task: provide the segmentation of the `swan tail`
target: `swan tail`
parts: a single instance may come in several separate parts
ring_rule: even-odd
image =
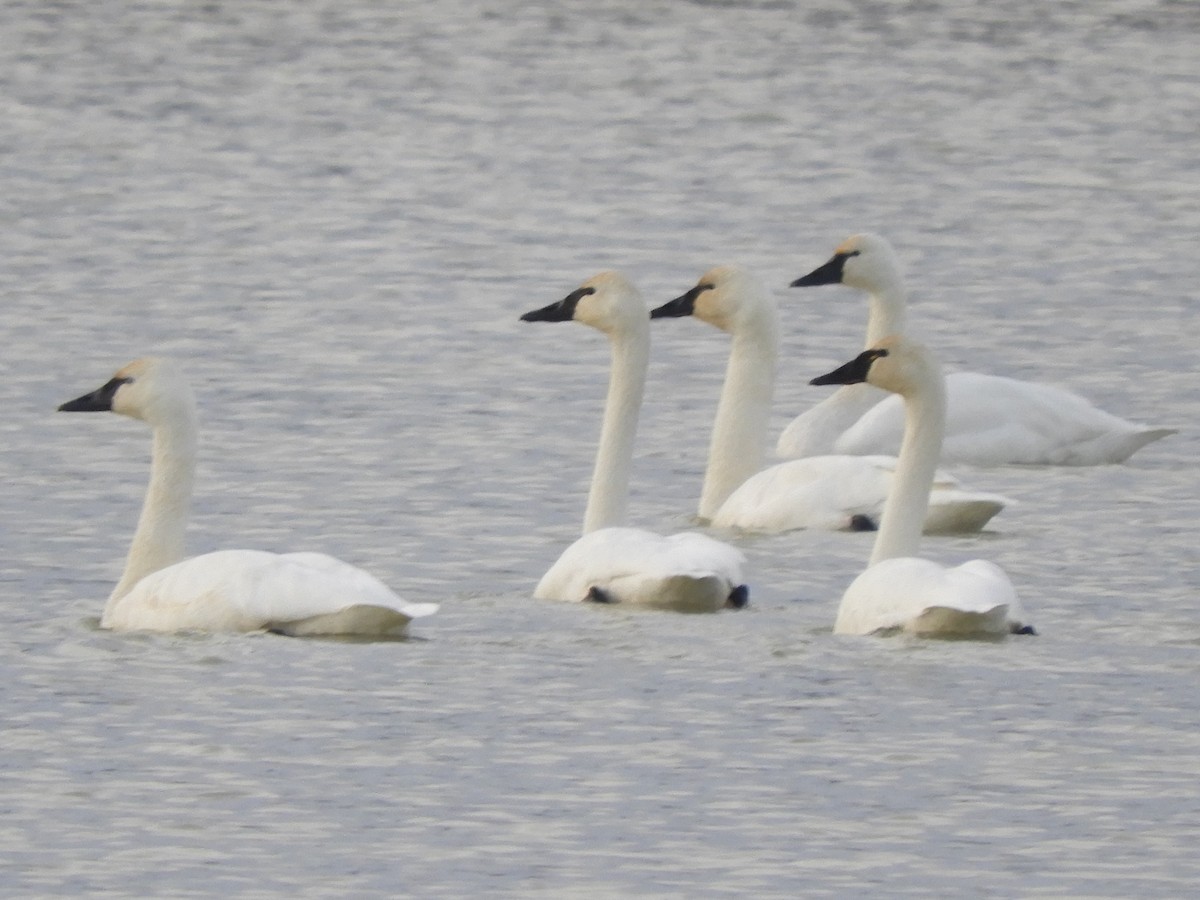
[[[1140,432],[1135,435],[1128,453],[1123,459],[1126,459],[1135,452],[1148,444],[1161,439],[1178,433],[1178,429],[1170,428],[1151,428]]]
[[[927,534],[955,534],[979,532],[1005,507],[1007,500],[997,495],[982,495],[973,497],[967,494],[945,497],[938,497],[939,491],[935,490],[931,496],[923,531]]]
[[[1179,432],[1175,428],[1146,428],[1118,420],[1122,427],[1099,434],[1088,442],[1065,447],[1050,459],[1051,463],[1063,465],[1089,465],[1118,464],[1126,461],[1135,453],[1146,445]]]
[[[945,606],[933,606],[926,609],[919,615],[905,623],[904,630],[911,634],[923,637],[964,638],[987,637],[1000,637],[1010,633],[1007,604],[1000,604],[987,611],[971,611]]]
[[[715,574],[703,575],[677,574],[659,578],[634,578],[623,584],[614,581],[609,590],[624,602],[648,608],[689,613],[715,612],[726,607],[733,592],[727,580]]]
[[[268,623],[265,629],[271,632],[291,636],[320,636],[401,637],[405,635],[410,621],[415,617],[429,614],[437,608],[436,604],[410,604],[405,613],[389,607],[359,604],[342,609],[332,613],[317,615],[298,620]]]

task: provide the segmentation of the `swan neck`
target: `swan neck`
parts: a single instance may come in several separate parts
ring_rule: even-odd
[[[122,576],[108,601],[109,607],[126,594],[141,580],[152,573],[183,559],[185,531],[194,479],[197,436],[194,409],[188,408],[171,420],[158,424],[154,430],[150,481]]]
[[[897,276],[888,279],[869,294],[869,311],[865,349],[870,348],[887,336],[905,333],[906,319],[906,295],[901,279]]]
[[[770,411],[773,398],[779,341],[777,319],[773,310],[756,328],[734,331],[725,380],[719,401],[710,443],[708,463],[698,511],[701,518],[711,520],[731,494],[745,481],[760,470],[766,455]]]
[[[649,317],[643,327],[624,330],[611,335],[612,365],[603,421],[583,529],[585,534],[598,529],[625,523],[636,430],[643,396],[649,357]]]
[[[882,515],[878,534],[870,561],[870,566],[888,558],[916,556],[929,503],[929,498],[941,451],[945,419],[945,390],[940,371],[933,370],[917,391],[904,395],[905,413],[905,431],[889,494]]]

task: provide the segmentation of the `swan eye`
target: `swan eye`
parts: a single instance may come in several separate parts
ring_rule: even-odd
[[[842,254],[843,258],[847,259],[861,255],[861,250],[856,249]]]

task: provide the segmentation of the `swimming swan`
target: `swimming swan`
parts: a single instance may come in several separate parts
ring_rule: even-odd
[[[403,635],[411,619],[435,613],[438,605],[406,603],[370,574],[327,555],[308,552],[282,555],[255,550],[225,550],[184,559],[184,537],[194,478],[197,435],[195,401],[178,366],[164,358],[142,358],[127,365],[100,389],[58,406],[64,412],[112,411],[144,421],[153,428],[153,452],[149,487],[121,579],[109,597],[101,619],[101,627],[117,630],[165,632],[185,631],[240,632],[267,630],[292,635]]]
[[[698,514],[715,525],[765,533],[802,528],[845,529],[873,528],[879,517],[893,477],[895,457],[879,456],[824,455],[792,460],[763,469],[779,345],[778,304],[759,279],[739,266],[719,266],[704,274],[696,285],[680,297],[652,311],[651,318],[694,316],[732,335],[731,352],[711,438],[709,457]],[[937,472],[924,530],[938,533],[979,531],[1008,501],[999,495],[967,491],[948,474]]]
[[[970,372],[955,372],[946,377],[948,416],[941,462],[986,465],[1017,464],[1091,465],[1121,462],[1148,443],[1174,433],[1174,429],[1152,428],[1132,423],[1102,411],[1075,393],[1053,386]],[[827,453],[872,454],[896,452],[905,423],[901,398],[888,396],[865,383],[844,388],[795,419],[782,433],[776,451],[782,457],[800,457]],[[884,335],[905,333],[906,296],[899,267],[889,242],[875,234],[858,234],[842,243],[828,262],[791,283],[795,287],[842,283],[870,293],[866,346],[871,347]]]
[[[944,380],[936,360],[922,345],[898,335],[883,339],[847,364],[810,382],[815,385],[868,383],[897,394],[903,398],[906,419],[904,435],[896,470],[868,568],[853,581],[843,595],[834,628],[835,633],[863,635],[898,630],[925,636],[996,636],[1014,632],[1034,632],[1006,573],[992,562],[975,559],[953,569],[917,556],[924,517],[944,430],[946,403]]]
[[[606,271],[590,279],[558,303],[522,315],[522,321],[578,321],[606,333],[612,347],[612,368],[601,435],[584,521],[583,536],[567,548],[538,584],[533,596],[541,599],[616,602],[683,611],[714,611],[726,606],[744,607],[749,593],[741,575],[745,559],[739,550],[697,532],[664,536],[620,525],[625,520],[634,441],[649,359],[649,312],[636,288],[620,273]]]

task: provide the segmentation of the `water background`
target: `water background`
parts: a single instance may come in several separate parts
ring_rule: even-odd
[[[0,5],[0,547],[0,698],[0,893],[152,896],[1183,896],[1200,880],[1200,631],[1197,284],[1200,279],[1200,4],[1183,0],[698,2],[115,2]],[[806,382],[860,349],[867,304],[851,289],[786,290],[849,233],[869,228],[893,240],[912,284],[912,319],[947,364],[1068,385],[1118,415],[1182,430],[1117,467],[959,471],[970,484],[1015,498],[982,537],[927,539],[925,553],[947,561],[984,554],[1008,570],[1042,635],[992,644],[833,638],[837,598],[869,554],[870,535],[804,533],[735,539],[751,559],[752,609],[702,618],[535,602],[531,587],[580,527],[607,372],[604,338],[587,328],[518,323],[604,267],[626,270],[655,306],[685,291],[709,265],[740,261],[778,289],[786,330],[774,430],[825,394]],[[124,361],[151,353],[180,357],[201,400],[203,445],[189,548],[323,549],[371,570],[407,598],[443,604],[406,642],[358,644],[261,636],[134,636],[99,631],[98,616],[126,552],[147,476],[149,439],[139,424],[114,416],[56,416],[54,406],[102,383]],[[684,528],[696,502],[728,340],[700,322],[658,322],[630,506],[635,525]]]

